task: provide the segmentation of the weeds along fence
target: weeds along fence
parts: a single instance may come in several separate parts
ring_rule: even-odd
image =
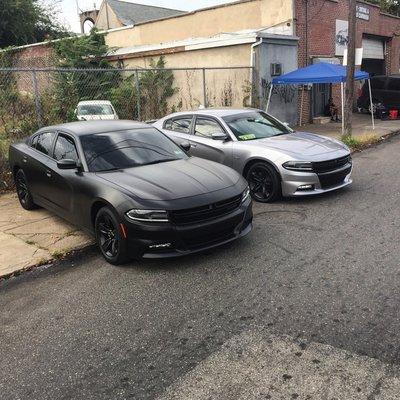
[[[78,102],[88,100],[109,100],[113,105],[119,117],[125,119],[146,120],[159,118],[170,112],[184,110],[192,110],[201,107],[238,106],[249,105],[249,89],[252,71],[249,67],[232,67],[228,68],[150,69],[56,69],[49,68],[41,69],[0,69],[0,122],[5,130],[24,129],[26,124],[34,127],[76,120],[75,112]]]
[[[119,118],[145,121],[159,118],[171,112],[193,110],[203,106],[210,107],[231,106],[236,107],[251,106],[251,85],[253,70],[248,67],[227,67],[225,68],[182,68],[122,69],[114,68],[106,69],[6,68],[0,69],[0,189],[10,184],[9,177],[4,177],[8,172],[7,159],[8,147],[11,142],[26,137],[40,127],[77,120],[77,107],[79,102],[107,100],[111,102]],[[87,113],[107,113],[106,109],[94,106],[83,111]]]

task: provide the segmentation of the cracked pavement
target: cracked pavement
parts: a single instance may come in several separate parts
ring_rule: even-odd
[[[284,200],[271,205],[255,204],[255,227],[250,235],[237,242],[203,254],[176,260],[142,261],[119,267],[108,266],[93,249],[46,268],[40,268],[0,283],[0,399],[58,399],[261,400],[269,399],[364,400],[398,399],[400,391],[400,267],[400,184],[399,169],[400,135],[374,148],[354,155],[354,185],[348,189],[315,198]]]

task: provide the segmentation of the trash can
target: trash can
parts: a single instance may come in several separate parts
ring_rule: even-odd
[[[389,118],[392,120],[397,120],[398,116],[398,111],[397,109],[393,109],[389,111]]]

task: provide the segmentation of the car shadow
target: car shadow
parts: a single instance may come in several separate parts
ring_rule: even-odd
[[[351,186],[347,186],[333,191],[308,196],[296,197],[286,197],[272,204],[278,204],[282,205],[289,204],[305,204],[305,205],[331,201],[336,198],[337,199],[342,199],[349,194],[352,190]]]
[[[252,232],[249,233],[249,234],[236,240],[211,249],[204,250],[194,254],[189,254],[175,257],[160,259],[148,259],[134,260],[126,264],[115,266],[115,268],[122,269],[131,269],[135,271],[146,272],[168,272],[168,273],[193,269],[199,267],[207,267],[207,261],[214,262],[216,258],[220,259],[235,249],[235,251],[240,251],[240,248],[246,249],[251,238]]]
[[[237,246],[243,246],[243,251],[252,239],[253,232],[248,235],[235,241],[210,249],[194,254],[190,254],[179,257],[160,259],[145,259],[129,262],[128,264],[117,266],[117,268],[126,269],[130,269],[143,272],[175,272],[198,267],[204,265],[208,258],[212,261],[216,257],[220,258],[222,253],[230,253],[233,249],[237,250]],[[254,226],[257,226],[257,220],[264,217],[266,211],[273,211],[277,209],[280,211],[286,207],[290,210],[291,206],[311,206],[323,203],[330,203],[345,200],[347,196],[351,193],[351,187],[345,187],[335,191],[323,193],[311,196],[299,197],[283,198],[273,203],[253,203],[254,207]],[[290,217],[288,222],[290,225]]]

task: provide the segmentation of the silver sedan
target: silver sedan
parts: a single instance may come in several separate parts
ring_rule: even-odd
[[[305,132],[294,131],[286,124],[260,110],[250,109],[204,109],[199,111],[174,113],[155,122],[154,126],[161,130],[179,145],[189,141],[190,147],[189,154],[218,162],[234,168],[246,178],[249,184],[252,196],[256,200],[262,202],[270,202],[282,196],[306,196],[335,190],[351,184],[352,160],[348,147],[337,140]]]

